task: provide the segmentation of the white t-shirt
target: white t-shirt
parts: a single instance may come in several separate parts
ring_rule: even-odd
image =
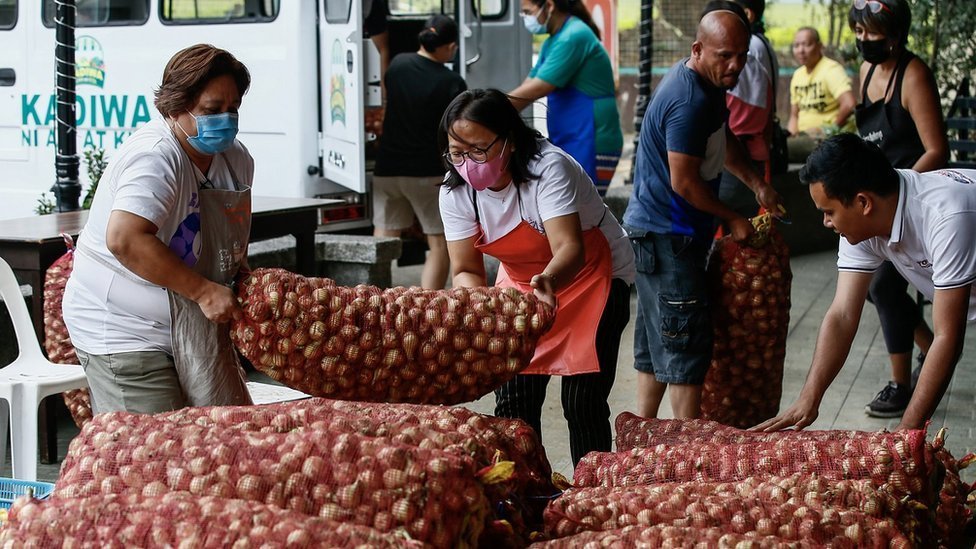
[[[226,152],[215,156],[206,178],[192,163],[166,123],[158,118],[134,132],[112,158],[101,180],[78,245],[84,249],[75,253],[73,272],[67,284],[63,304],[64,319],[73,344],[84,351],[93,354],[144,351],[172,352],[169,305],[165,289],[143,280],[123,267],[107,248],[106,231],[111,211],[126,211],[148,220],[159,228],[156,236],[188,264],[193,265],[199,253],[200,239],[194,238],[199,229],[198,188],[208,178],[215,188],[235,189],[229,163],[242,189],[251,186],[253,178],[253,159],[243,145],[237,142]],[[119,274],[86,254],[93,254],[126,273],[129,277]]]
[[[478,215],[485,242],[490,243],[504,236],[516,228],[523,219],[540,233],[544,233],[544,222],[553,218],[574,213],[579,214],[582,230],[588,230],[599,225],[608,242],[612,254],[614,278],[620,278],[629,284],[633,283],[636,275],[633,250],[626,233],[601,199],[592,182],[577,162],[565,152],[546,140],[540,140],[540,156],[529,162],[529,173],[539,176],[518,186],[512,183],[499,192],[488,189],[477,193]],[[473,189],[466,184],[453,188],[441,187],[440,208],[447,241],[463,240],[478,234],[479,226],[474,210]]]
[[[935,290],[956,288],[976,282],[976,247],[972,235],[976,234],[976,170],[941,170],[922,174],[909,170],[897,170],[900,179],[898,204],[894,218],[890,238],[875,237],[851,246],[844,237],[840,239],[838,258],[838,271],[872,272],[885,260],[889,260],[910,283],[931,301]],[[968,317],[971,322],[976,320],[976,284],[972,289]]]

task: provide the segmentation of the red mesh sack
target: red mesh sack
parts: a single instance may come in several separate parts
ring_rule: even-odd
[[[71,444],[53,494],[60,499],[116,494],[152,497],[174,492],[249,500],[342,522],[374,527],[388,523],[391,529],[404,528],[413,538],[438,547],[476,544],[487,517],[488,505],[471,459],[441,451],[407,446],[355,433],[295,430],[287,433],[255,432],[173,423],[148,416],[120,412],[100,414],[91,420]]]
[[[741,244],[724,237],[716,241],[710,257],[708,275],[712,287],[714,344],[711,364],[704,381],[701,402],[701,417],[737,427],[750,427],[775,416],[778,410],[782,392],[782,381],[789,321],[791,283],[792,275],[789,262],[789,251],[782,237],[772,224],[770,214],[764,214],[752,220],[758,231],[752,240]]]
[[[554,317],[552,308],[529,295],[510,288],[459,288],[441,291],[399,287],[385,290],[363,284],[353,288],[338,286],[331,279],[303,277],[281,269],[257,269],[239,286],[239,296],[245,312],[244,319],[234,323],[230,334],[239,350],[261,371],[289,386],[314,396],[364,401],[451,404],[476,400],[503,384],[528,365],[540,337],[550,328]]]
[[[869,478],[876,487],[887,486],[896,497],[909,496],[926,505],[932,505],[939,487],[936,483],[939,468],[930,447],[925,444],[925,431],[900,431],[892,433],[854,433],[853,437],[838,440],[804,439],[805,431],[785,431],[766,434],[774,440],[731,444],[724,442],[689,442],[682,444],[663,444],[616,453],[593,452],[583,458],[575,470],[575,484],[580,487],[597,486],[629,486],[668,482],[700,481],[723,482],[737,481],[754,476],[787,476],[797,473],[815,473],[829,480]]]
[[[945,470],[945,475],[939,495],[939,499],[935,511],[936,530],[939,540],[945,544],[950,546],[959,541],[972,517],[972,509],[966,505],[974,492],[974,486],[967,485],[961,478],[960,471],[976,461],[976,453],[971,453],[957,461],[944,446],[946,430],[942,429],[937,434],[932,444],[936,459],[941,463]],[[972,502],[976,506],[976,499]]]
[[[635,448],[645,448],[661,444],[673,445],[691,442],[709,442],[719,444],[728,444],[774,442],[789,436],[798,441],[838,441],[855,439],[868,433],[861,431],[827,430],[778,431],[770,433],[744,430],[705,419],[666,419],[644,418],[628,412],[619,413],[615,423],[617,451],[626,451]]]
[[[305,432],[351,432],[396,443],[470,457],[483,480],[485,494],[492,506],[491,520],[508,523],[493,522],[481,539],[481,545],[498,546],[501,541],[491,534],[526,541],[532,532],[541,529],[543,507],[557,491],[551,483],[551,467],[536,434],[524,421],[480,415],[464,408],[424,405],[365,403],[314,398],[309,400],[252,407],[187,408],[155,416],[162,420],[213,428],[233,428],[249,431],[284,433],[299,429]]]
[[[742,534],[732,532],[726,527],[699,528],[665,525],[641,526],[636,525],[609,531],[590,531],[563,538],[532,544],[531,549],[547,549],[608,548],[612,549],[653,548],[696,548],[700,547],[772,549],[825,547],[825,544],[808,540],[790,541],[772,535],[764,536],[753,532]],[[881,524],[870,530],[865,530],[855,524],[847,528],[844,534],[829,541],[826,546],[839,549],[852,549],[856,547],[886,548],[891,547],[911,547],[910,543],[889,524]]]
[[[0,546],[60,549],[64,547],[95,547],[109,549],[127,549],[133,547],[206,547],[210,548],[273,547],[426,547],[423,543],[411,539],[403,533],[392,533],[385,529],[338,522],[320,517],[314,517],[251,501],[175,493],[145,498],[138,494],[97,496],[39,501],[23,498],[12,506],[8,526],[0,530]]]
[[[44,299],[44,348],[50,361],[59,364],[79,364],[66,327],[63,320],[62,304],[66,283],[73,269],[74,243],[68,234],[63,234],[68,251],[53,263],[46,272],[43,291]],[[80,428],[92,417],[89,389],[79,389],[63,392],[64,401],[76,425]]]
[[[635,525],[640,526],[665,525],[700,528],[722,528],[738,534],[773,535],[788,541],[811,541],[824,544],[845,536],[851,526],[856,524],[861,531],[879,528],[886,528],[894,539],[914,540],[925,539],[913,506],[877,489],[867,480],[848,480],[829,482],[815,475],[798,474],[789,477],[749,478],[737,482],[715,483],[692,482],[626,487],[604,487],[571,489],[552,502],[545,512],[546,533],[555,539],[590,530],[607,531]]]
[[[767,433],[741,430],[705,420],[665,420],[642,418],[630,413],[621,413],[616,420],[617,445],[618,451],[661,444],[673,445],[694,442],[708,442],[718,444],[729,444],[771,442],[785,438],[801,443],[821,441],[848,441],[864,436],[864,432],[834,430],[822,431],[810,430]],[[966,503],[972,488],[961,480],[959,471],[976,459],[973,454],[956,461],[944,446],[946,430],[938,431],[931,444],[926,442],[923,451],[926,461],[939,461],[938,465],[933,465],[930,481],[938,495],[938,500],[933,508],[935,524],[933,528],[938,539],[945,543],[951,543],[958,539],[972,514]]]

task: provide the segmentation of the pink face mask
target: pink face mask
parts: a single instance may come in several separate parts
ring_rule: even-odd
[[[495,183],[507,166],[508,157],[507,142],[507,138],[502,146],[504,151],[494,158],[483,163],[479,164],[467,158],[464,163],[456,168],[464,180],[477,191],[482,191]]]

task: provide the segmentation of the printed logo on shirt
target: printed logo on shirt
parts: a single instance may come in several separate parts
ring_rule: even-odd
[[[862,138],[866,141],[874,143],[881,142],[883,139],[883,134],[881,130],[877,130],[867,134]]]
[[[792,93],[795,98],[800,110],[812,110],[821,113],[825,112],[828,107],[828,91],[825,83],[817,81],[804,85],[796,85],[792,86]]]
[[[920,268],[927,269],[931,268],[933,264],[926,259],[922,260],[917,262],[917,264]]]
[[[967,184],[976,184],[976,181],[957,171],[953,170],[944,169],[935,171],[936,174],[949,178],[953,180],[958,183]]]

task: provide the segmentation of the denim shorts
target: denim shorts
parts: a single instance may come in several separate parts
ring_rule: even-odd
[[[690,237],[666,235],[627,228],[636,257],[638,302],[634,336],[635,368],[641,372],[653,374],[658,381],[664,383],[699,385],[703,383],[712,357],[713,331],[709,307],[706,263],[710,244],[694,240]]]

